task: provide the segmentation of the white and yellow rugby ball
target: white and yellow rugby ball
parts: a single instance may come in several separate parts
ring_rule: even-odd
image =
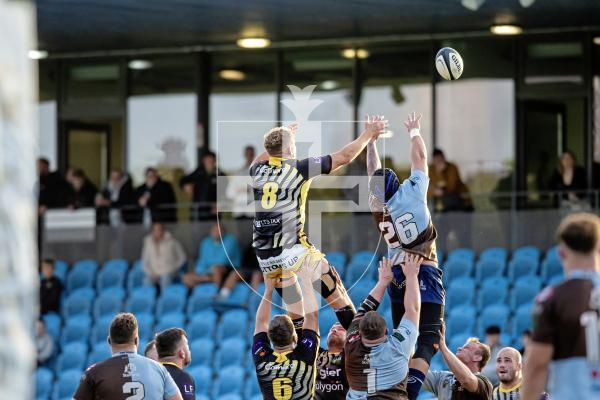
[[[462,58],[458,52],[454,49],[449,47],[444,47],[438,51],[435,61],[436,68],[441,77],[446,80],[456,80],[462,75],[464,66]]]

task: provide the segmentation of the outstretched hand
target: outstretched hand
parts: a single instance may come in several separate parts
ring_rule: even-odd
[[[405,127],[406,127],[408,132],[409,132],[413,129],[420,129],[420,121],[422,117],[421,113],[417,115],[416,112],[411,112],[413,113],[409,113],[408,118],[404,123]]]
[[[387,258],[383,257],[381,261],[379,262],[379,266],[378,270],[379,272],[379,276],[378,281],[383,284],[387,285],[392,282],[394,276],[391,268],[392,268],[393,264],[392,260]]]
[[[402,264],[402,269],[405,276],[417,276],[420,270],[420,266],[424,259],[420,256],[416,254],[409,253],[405,253],[404,260]]]
[[[388,120],[384,120],[384,116],[369,116],[369,114],[366,114],[365,119],[365,130],[371,138],[371,141],[376,141],[380,134],[384,132],[389,125]]]

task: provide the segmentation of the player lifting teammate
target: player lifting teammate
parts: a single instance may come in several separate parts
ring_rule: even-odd
[[[291,311],[294,305],[300,304],[302,295],[298,289],[294,272],[304,269],[320,271],[313,283],[314,287],[333,308],[342,326],[348,327],[355,313],[354,307],[334,267],[329,264],[322,253],[309,242],[304,232],[305,212],[305,203],[312,178],[322,174],[328,174],[349,163],[360,154],[369,141],[375,140],[386,127],[387,122],[377,117],[367,121],[363,132],[358,138],[334,154],[298,160],[296,156],[296,137],[297,126],[272,128],[264,137],[264,146],[266,151],[257,158],[250,167],[250,174],[253,178],[254,196],[256,207],[255,218],[253,224],[253,244],[263,275],[277,279],[277,289]],[[295,310],[294,315],[302,314],[302,310]],[[297,318],[294,323],[301,324]]]
[[[405,311],[404,303],[405,277],[400,267],[407,253],[416,254],[424,258],[419,274],[422,303],[419,328],[419,335],[416,351],[410,363],[409,379],[407,388],[409,400],[416,399],[428,370],[431,359],[438,350],[440,329],[443,317],[445,293],[442,283],[442,273],[438,266],[435,241],[438,233],[432,223],[426,199],[429,180],[426,147],[420,133],[420,116],[412,112],[405,123],[410,135],[411,176],[401,184],[395,173],[389,168],[382,168],[375,144],[375,138],[367,145],[367,167],[370,178],[370,206],[377,225],[388,245],[388,255],[394,265],[394,278],[388,288],[391,299],[393,323],[396,327]]]

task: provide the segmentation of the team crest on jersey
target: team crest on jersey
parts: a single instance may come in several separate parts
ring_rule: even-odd
[[[130,378],[136,371],[136,367],[134,364],[130,363],[129,363],[125,366],[123,374],[123,378]]]
[[[365,365],[370,365],[371,361],[370,360],[370,354],[365,354],[363,357],[362,364]]]
[[[304,338],[302,341],[303,344],[309,347],[312,347],[314,342],[313,341],[312,339],[308,338]]]

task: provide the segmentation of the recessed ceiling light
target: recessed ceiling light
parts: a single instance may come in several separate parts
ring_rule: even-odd
[[[237,40],[237,44],[239,47],[246,48],[264,48],[268,47],[271,43],[270,39],[264,38],[260,38],[257,37],[253,38],[242,38]]]
[[[327,81],[323,81],[320,86],[325,90],[332,90],[337,88],[340,86],[338,81],[332,80],[325,80]]]
[[[343,49],[341,53],[342,57],[349,59],[355,58],[364,59],[369,57],[370,53],[365,49],[354,49],[350,48],[348,49]]]
[[[226,80],[241,81],[245,79],[246,75],[243,71],[231,69],[224,69],[219,72],[219,77]]]
[[[466,8],[472,11],[477,11],[486,0],[461,0],[461,4]]]
[[[593,38],[593,43],[597,45],[600,45],[600,36],[597,36]]]
[[[520,26],[507,24],[503,24],[501,25],[494,25],[490,27],[490,31],[494,34],[499,35],[516,35],[521,34],[523,30]]]
[[[29,58],[35,60],[44,59],[48,57],[48,52],[43,50],[29,50],[28,55]]]
[[[153,63],[152,62],[148,60],[136,59],[137,60],[133,60],[129,61],[128,66],[130,69],[137,70],[143,70],[148,69],[153,67]]]

